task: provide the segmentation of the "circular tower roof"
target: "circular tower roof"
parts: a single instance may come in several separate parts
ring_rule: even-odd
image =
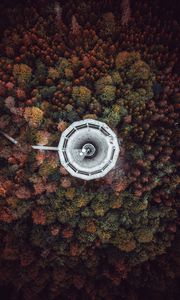
[[[119,154],[119,146],[117,138],[115,134],[105,123],[91,119],[84,119],[86,120],[78,121],[73,123],[62,133],[58,147],[59,154],[61,163],[67,170],[72,176],[80,178],[85,180],[89,180],[102,177],[106,175],[115,165]]]

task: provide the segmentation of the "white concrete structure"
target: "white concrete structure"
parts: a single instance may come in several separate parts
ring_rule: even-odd
[[[87,119],[79,121],[73,123],[62,133],[58,147],[45,146],[41,145],[33,145],[32,148],[38,150],[49,150],[58,151],[61,163],[67,170],[72,176],[80,178],[85,180],[89,180],[98,178],[103,177],[113,168],[114,168],[120,151],[118,141],[116,136],[114,132],[104,123],[96,120],[90,119]],[[5,133],[1,132],[8,140],[9,140],[16,145],[18,142]]]
[[[114,132],[104,123],[96,120],[90,119],[79,121],[73,123],[62,133],[58,149],[59,154],[61,163],[67,170],[71,175],[85,180],[89,180],[99,178],[104,176],[115,166],[119,153],[119,146],[117,138]]]

